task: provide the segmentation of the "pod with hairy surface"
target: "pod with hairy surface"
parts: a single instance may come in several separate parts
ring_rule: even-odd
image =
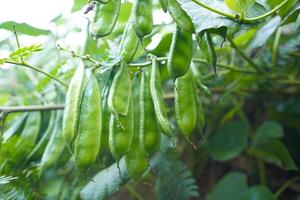
[[[82,92],[83,92],[84,72],[84,66],[79,66],[76,71],[70,82],[66,96],[64,113],[63,122],[63,134],[65,142],[70,149],[71,149],[72,143],[76,135],[79,116]]]
[[[134,111],[132,97],[131,97],[129,102],[129,106],[128,111],[126,116],[111,114],[110,120],[109,131],[109,147],[112,154],[114,158],[118,161],[119,161],[121,157],[127,153],[130,149],[133,137],[134,131]],[[131,87],[130,90],[126,91],[131,96],[132,96],[131,91]]]
[[[175,80],[177,78],[182,76],[187,72],[190,67],[191,61],[192,61],[193,47],[192,34],[182,30],[178,27],[177,27],[175,32],[174,32],[170,49],[169,54],[168,62],[167,65],[170,76]]]
[[[135,55],[138,48],[140,42],[138,37],[133,28],[132,18],[131,16],[127,23],[124,31],[122,37],[120,45],[121,49],[121,55],[122,55],[124,60],[128,63],[131,62]]]
[[[160,133],[156,118],[155,113],[154,105],[151,96],[150,85],[150,81],[148,71],[143,71],[141,77],[142,75],[139,94],[140,93],[139,99],[140,113],[139,120],[140,118],[140,126],[139,131],[140,143],[143,148],[144,151],[148,157],[154,152],[159,149],[160,143]]]
[[[129,91],[131,91],[131,82],[129,73],[126,65],[125,62],[122,62],[120,67],[115,77],[111,86],[108,98],[108,104],[110,111],[114,114],[119,115],[126,116],[128,112],[130,106],[131,98]]]
[[[176,79],[175,84],[176,88],[174,89],[175,97],[175,110],[177,122],[178,126],[182,132],[185,136],[185,137],[189,138],[190,135],[195,128],[197,123],[197,107],[195,93],[195,89],[192,75],[191,74],[190,69],[185,75]]]
[[[107,4],[102,4],[99,2],[94,2],[94,5],[95,4],[90,17],[90,24],[89,31],[92,36],[98,39],[99,38],[109,35],[113,30],[117,21],[120,12],[121,0],[111,0],[106,3]]]
[[[190,17],[187,14],[181,7],[177,0],[166,0],[167,2],[167,9],[173,19],[180,28],[188,32],[192,32],[191,33],[195,32],[194,26],[192,21]]]
[[[140,127],[140,114],[141,114],[139,93],[140,91],[140,77],[136,76],[133,82],[132,91],[133,89],[133,94],[134,116],[134,132],[133,139],[130,150],[129,151],[125,156],[125,161],[128,173],[130,177],[137,180],[141,179],[148,166],[148,163],[143,150],[143,146],[141,146],[140,137],[139,138],[140,132],[139,133]]]
[[[78,123],[78,128],[77,133],[74,144],[74,157],[76,166],[81,170],[87,169],[96,159],[99,152],[101,142],[102,120],[101,100],[101,96],[100,87],[96,78],[92,72],[84,88],[80,108],[80,113]]]
[[[162,130],[162,132],[168,136],[171,136],[172,130],[171,124],[168,120],[167,116],[167,112],[165,106],[162,91],[163,93],[162,89],[159,71],[157,64],[156,58],[152,58],[152,63],[150,81],[150,90],[155,112],[156,118],[159,125]]]
[[[141,40],[152,31],[153,25],[152,6],[152,0],[135,0],[132,10],[132,22],[133,28],[136,34],[140,40]]]

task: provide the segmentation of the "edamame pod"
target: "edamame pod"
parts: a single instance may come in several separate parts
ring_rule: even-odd
[[[167,0],[167,9],[174,20],[179,27],[184,30],[191,33],[195,32],[194,26],[192,21],[191,19],[181,7],[177,0]]]
[[[140,40],[141,40],[152,31],[153,26],[152,7],[152,0],[135,0],[132,10],[132,22],[133,28],[136,34]]]
[[[127,63],[131,62],[135,55],[139,45],[139,39],[133,29],[133,25],[131,21],[133,20],[129,19],[127,23],[124,31],[122,36],[121,43],[120,48],[121,46],[121,54],[123,57],[123,58]]]
[[[185,137],[189,138],[190,135],[195,128],[197,123],[197,111],[195,95],[195,91],[193,79],[193,78],[190,71],[190,69],[185,75],[176,79],[175,84],[176,88],[174,89],[175,97],[175,110],[178,126],[182,132],[185,136]]]
[[[150,88],[151,96],[153,101],[156,118],[162,130],[162,132],[168,136],[171,136],[172,130],[170,123],[167,118],[167,114],[162,93],[162,90],[160,76],[156,60],[154,57],[152,60],[151,74],[150,81]]]
[[[145,70],[142,74],[140,88],[140,100],[139,98],[140,105],[139,103],[140,109],[140,117],[139,115],[140,123],[139,135],[140,137],[140,144],[143,148],[144,151],[148,157],[155,151],[159,149],[160,143],[160,133],[156,118],[155,113],[153,102],[151,96],[150,86],[150,82],[148,73]]]
[[[101,139],[102,123],[101,98],[101,94],[99,85],[95,75],[91,73],[83,91],[82,100],[81,102],[77,133],[74,144],[74,157],[76,166],[81,170],[87,169],[96,159],[99,152]]]
[[[114,158],[118,161],[119,161],[121,157],[127,153],[130,149],[133,137],[134,131],[134,114],[132,97],[131,96],[129,103],[129,107],[128,111],[127,116],[126,116],[111,114],[110,120],[109,135],[109,147],[112,154]],[[131,94],[131,87],[129,91],[128,89],[126,92]]]
[[[90,18],[90,24],[89,31],[91,35],[97,39],[108,35],[112,32],[114,28],[118,18],[120,12],[121,0],[110,0],[108,3],[104,4],[98,3],[100,2],[95,2],[95,5]]]
[[[141,133],[139,132],[140,126],[140,114],[141,114],[139,94],[140,78],[136,76],[133,82],[132,91],[133,89],[133,93],[134,115],[134,132],[133,139],[130,150],[129,151],[125,156],[125,161],[128,173],[130,177],[137,180],[141,179],[148,166],[148,163],[143,150],[143,147],[141,146],[139,134]]]
[[[109,94],[108,99],[108,104],[110,111],[114,114],[118,115],[127,116],[128,111],[130,106],[131,98],[131,94],[130,96],[129,91],[131,91],[131,82],[129,73],[126,65],[123,61],[118,72],[114,78]]]
[[[177,27],[175,32],[174,32],[170,49],[168,61],[167,65],[170,76],[175,80],[177,78],[182,76],[187,72],[190,67],[191,61],[192,61],[193,45],[192,38],[192,34],[182,30],[178,27]]]
[[[69,85],[68,90],[66,96],[64,113],[63,122],[63,132],[65,143],[71,148],[72,143],[76,135],[79,115],[79,110],[81,102],[81,98],[83,89],[84,75],[84,66],[79,66],[76,71]]]

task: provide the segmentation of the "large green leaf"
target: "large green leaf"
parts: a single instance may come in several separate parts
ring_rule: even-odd
[[[119,164],[119,169],[116,163],[112,165],[106,169],[104,169],[94,176],[90,182],[81,190],[80,195],[82,199],[87,200],[100,200],[105,199],[112,194],[117,191],[118,191],[121,186],[129,181],[129,178],[127,170],[125,165],[125,161],[123,157]]]
[[[52,33],[48,30],[42,29],[34,27],[25,23],[19,23],[12,21],[8,21],[0,24],[0,29],[5,29],[11,31],[13,31],[13,26],[15,26],[18,33],[20,33],[33,36],[44,35],[48,35],[46,34]]]
[[[225,124],[223,128],[211,139],[209,140],[207,145],[207,149],[209,153],[215,160],[224,161],[231,159],[237,156],[246,148],[247,144],[247,134],[248,132],[246,124],[242,122],[230,122],[226,124]]]
[[[255,135],[253,143],[254,145],[262,143],[269,140],[269,139],[276,138],[280,138],[284,136],[284,133],[282,128],[280,124],[274,121],[266,121],[259,127],[258,128]]]
[[[275,200],[277,199],[267,187],[263,186],[256,186],[252,187],[247,191],[245,195],[242,199],[243,200]]]
[[[262,47],[268,40],[277,29],[280,26],[281,20],[280,16],[277,16],[273,18],[273,19],[269,21],[257,31],[255,36],[253,40],[250,44],[250,48],[253,49],[253,48]]]
[[[255,2],[254,0],[225,0],[226,5],[231,9],[236,12],[239,13],[245,13],[246,10],[252,7]]]
[[[246,175],[242,173],[238,172],[231,172],[223,177],[216,185],[211,193],[207,195],[206,200],[236,200],[241,199],[248,189],[246,178]]]
[[[265,161],[287,170],[296,170],[298,169],[293,160],[287,149],[281,141],[277,139],[270,139],[267,141],[265,141],[258,144],[253,145],[247,152],[251,155],[252,155]]]
[[[73,7],[72,8],[72,12],[73,12],[77,11],[81,9],[87,4],[88,4],[88,0],[74,0]]]
[[[214,28],[219,28],[224,26],[227,27],[231,27],[236,25],[237,23],[227,18],[201,7],[190,0],[178,0],[185,12],[190,16],[197,32],[199,33],[203,31],[204,30]],[[209,6],[222,11],[226,13],[233,14],[235,13],[227,7],[224,2],[216,0],[201,0],[201,2],[202,2]]]

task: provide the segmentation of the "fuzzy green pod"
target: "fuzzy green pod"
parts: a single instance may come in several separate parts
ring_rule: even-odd
[[[139,93],[140,94],[139,98],[140,114],[139,118],[140,120],[140,126],[139,130],[140,144],[143,148],[144,151],[148,157],[154,152],[159,149],[160,145],[160,133],[158,124],[156,118],[154,106],[151,95],[149,74],[145,71],[143,71],[141,77],[141,81]]]
[[[99,85],[95,76],[92,72],[84,88],[80,108],[80,113],[78,123],[78,127],[76,136],[74,144],[74,158],[76,166],[81,170],[86,170],[96,159],[99,152],[101,141],[102,121],[101,98],[101,94]]]
[[[131,99],[131,95],[129,95],[129,91],[131,90],[131,82],[129,73],[126,65],[123,61],[119,69],[119,70],[114,78],[113,82],[111,86],[108,98],[108,106],[110,110],[113,114],[125,116],[127,115],[130,105]]]
[[[134,114],[132,96],[130,99],[128,112],[126,116],[111,114],[110,120],[109,131],[109,147],[111,152],[113,156],[117,161],[130,150],[134,132]],[[131,89],[126,93],[130,93]]]
[[[104,37],[110,34],[113,30],[118,19],[120,11],[121,1],[122,0],[111,0],[106,3],[107,4],[102,4],[99,2],[95,2],[95,4],[90,17],[90,22],[89,31],[92,36],[98,39],[99,38]]]
[[[135,55],[140,43],[139,39],[133,28],[132,18],[130,18],[127,23],[124,31],[122,37],[120,45],[121,53],[121,54],[123,57],[124,61],[128,62],[127,63],[131,62]]]
[[[81,98],[83,90],[84,78],[84,66],[79,66],[76,71],[70,82],[66,96],[64,113],[63,122],[63,134],[65,142],[70,149],[71,149],[72,144],[77,132],[77,128],[80,111]]]
[[[185,137],[189,138],[190,135],[195,128],[197,123],[197,107],[195,95],[195,89],[194,85],[193,78],[190,71],[188,71],[185,75],[176,79],[175,84],[176,88],[174,89],[175,97],[175,108],[176,118],[178,126],[182,132],[185,136]]]
[[[134,116],[134,132],[133,139],[130,150],[129,151],[125,156],[125,161],[128,173],[131,178],[138,180],[140,180],[148,167],[148,163],[143,150],[143,146],[141,146],[140,137],[139,138],[140,132],[139,133],[140,127],[140,114],[141,114],[139,93],[140,91],[140,77],[136,76],[133,82],[132,91],[133,89],[133,94]]]
[[[152,0],[135,0],[132,10],[132,22],[133,28],[136,34],[140,40],[141,40],[152,31],[153,25],[152,6]]]
[[[157,122],[158,122],[163,133],[167,135],[168,137],[171,136],[172,132],[172,128],[170,122],[168,121],[166,108],[165,107],[162,91],[162,89],[159,71],[157,64],[157,62],[155,58],[153,58],[152,61],[151,73],[150,80],[150,88],[151,96],[153,101]]]
[[[192,21],[190,17],[187,14],[181,7],[177,0],[166,0],[167,2],[167,9],[173,19],[180,28],[188,32],[193,33],[195,32],[194,26]]]
[[[170,76],[175,80],[177,78],[182,76],[189,70],[192,59],[193,51],[193,47],[192,34],[182,30],[181,29],[177,27],[175,32],[174,32],[170,49],[168,61],[167,65]]]

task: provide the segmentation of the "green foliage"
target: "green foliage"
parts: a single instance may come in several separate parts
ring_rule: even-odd
[[[192,175],[190,171],[185,167],[181,161],[177,160],[171,156],[162,154],[157,167],[158,178],[156,182],[157,195],[157,199],[161,200],[166,199],[182,200],[186,200],[195,197],[199,197],[198,187],[195,180]]]
[[[32,26],[25,23],[19,23],[12,21],[8,21],[0,24],[0,29],[4,29],[6,30],[13,31],[13,26],[17,27],[17,32],[19,33],[33,36],[46,35],[50,34],[50,31],[48,30],[37,28]]]
[[[207,196],[206,200],[217,200],[221,199],[224,200],[241,199],[248,189],[247,182],[245,174],[238,172],[231,172],[223,177],[217,184],[212,192]]]
[[[248,131],[247,127],[244,122],[240,121],[238,122],[232,122],[226,123],[218,133],[212,138],[208,141],[207,145],[207,149],[210,155],[215,159],[219,161],[225,161],[233,158],[237,156],[246,148],[247,144],[247,137]]]
[[[91,200],[100,200],[105,199],[114,193],[119,190],[120,187],[129,181],[128,173],[125,166],[125,161],[126,160],[122,159],[117,163],[116,163],[105,169],[104,169],[94,176],[88,184],[81,190],[80,195],[82,199]]]

